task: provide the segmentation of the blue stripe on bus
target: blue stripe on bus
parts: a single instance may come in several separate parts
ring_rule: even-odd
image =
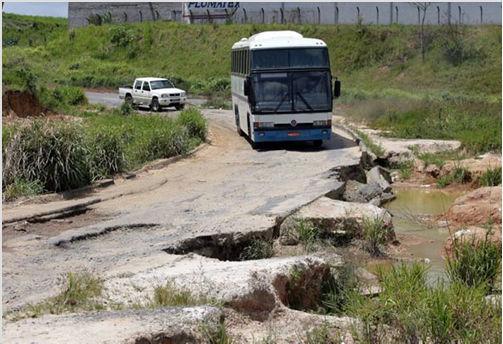
[[[268,142],[291,141],[297,141],[320,140],[330,140],[331,136],[331,129],[306,129],[302,130],[285,130],[263,131],[258,130],[254,131],[252,139],[255,142]]]

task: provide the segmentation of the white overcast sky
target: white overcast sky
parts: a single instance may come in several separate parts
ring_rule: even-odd
[[[43,2],[45,3],[37,2],[6,2],[3,7],[3,11],[9,13],[23,14],[28,15],[41,16],[64,17],[68,16],[68,2]]]

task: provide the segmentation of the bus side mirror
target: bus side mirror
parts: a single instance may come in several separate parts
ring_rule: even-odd
[[[334,89],[333,94],[334,98],[336,98],[340,97],[341,91],[341,81],[336,78],[336,80],[334,82]]]
[[[247,96],[249,95],[250,91],[250,82],[249,78],[247,78],[244,80],[243,91],[244,95]]]

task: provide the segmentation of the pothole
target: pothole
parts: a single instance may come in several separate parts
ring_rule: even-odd
[[[224,261],[239,261],[269,258],[273,256],[273,241],[274,227],[265,231],[249,233],[242,235],[239,233],[225,233],[210,235],[200,236],[184,240],[179,243],[164,249],[165,253],[181,255],[191,253],[195,253],[206,257],[213,258]]]

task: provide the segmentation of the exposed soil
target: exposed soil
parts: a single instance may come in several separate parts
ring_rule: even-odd
[[[36,96],[31,93],[27,91],[20,91],[8,90],[3,93],[2,98],[2,116],[19,117],[24,117],[45,116],[48,110],[41,105]]]

